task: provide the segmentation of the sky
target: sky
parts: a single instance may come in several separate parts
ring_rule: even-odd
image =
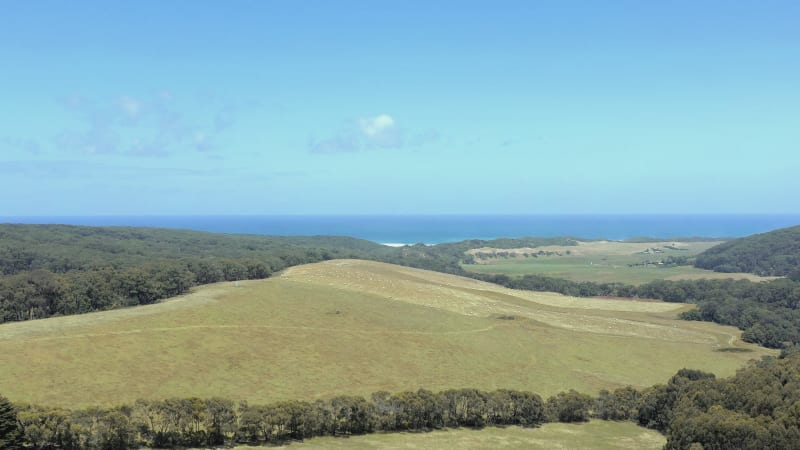
[[[280,214],[475,214],[800,213],[800,2],[790,1],[347,1],[44,1],[4,2],[0,19],[0,216]]]

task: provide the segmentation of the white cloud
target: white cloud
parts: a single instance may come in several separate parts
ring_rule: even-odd
[[[369,138],[376,138],[393,131],[396,127],[394,119],[390,116],[385,114],[382,114],[375,117],[363,118],[359,120],[359,125],[362,132]]]
[[[363,143],[363,147],[367,149],[374,148],[400,148],[404,146],[405,132],[396,123],[390,115],[383,114],[373,117],[361,118],[358,122],[358,126]]]

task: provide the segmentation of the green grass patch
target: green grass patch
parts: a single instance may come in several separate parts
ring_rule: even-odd
[[[569,449],[634,449],[638,450],[653,449],[661,449],[666,442],[665,437],[658,432],[639,427],[630,422],[614,422],[597,420],[582,424],[568,424],[556,423],[546,424],[538,428],[523,428],[517,427],[495,428],[491,427],[478,430],[455,429],[420,433],[403,433],[375,434],[345,438],[327,437],[310,439],[303,442],[292,443],[282,448],[295,449],[435,449],[449,448],[470,449],[539,449],[546,450]],[[237,447],[238,450],[244,450],[252,447]]]
[[[581,242],[576,246],[550,246],[527,249],[475,249],[468,252],[474,256],[477,264],[461,265],[464,269],[476,273],[518,276],[533,274],[565,279],[573,281],[587,281],[601,283],[621,283],[638,285],[656,280],[673,280],[739,278],[754,280],[770,279],[750,274],[736,273],[721,273],[696,268],[690,265],[677,265],[659,264],[678,257],[691,258],[705,250],[719,244],[719,242],[655,242],[639,243],[595,241]]]

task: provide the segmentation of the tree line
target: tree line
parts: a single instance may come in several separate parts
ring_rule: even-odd
[[[632,387],[601,391],[594,397],[571,390],[559,393],[544,400],[537,394],[514,390],[451,389],[436,393],[422,389],[391,394],[384,391],[373,393],[368,399],[358,396],[342,396],[316,401],[285,401],[259,405],[219,398],[175,398],[163,400],[138,400],[134,404],[108,408],[95,407],[75,410],[27,405],[13,405],[0,395],[0,448],[11,449],[117,450],[142,447],[163,448],[200,447],[238,444],[271,445],[320,436],[347,436],[381,432],[419,431],[463,427],[477,429],[488,426],[516,426],[532,427],[551,422],[584,422],[592,418],[632,422],[665,433],[667,440],[666,449],[800,449],[800,351],[784,351],[780,358],[767,357],[744,368],[728,379],[717,379],[713,374],[683,368],[666,383],[639,390]]]
[[[262,405],[225,399],[175,398],[163,400],[138,400],[132,405],[74,410],[27,405],[12,405],[0,396],[0,420],[5,417],[6,423],[0,422],[0,443],[6,441],[6,448],[14,448],[11,441],[19,448],[76,450],[83,449],[117,450],[142,447],[167,448],[217,446],[235,444],[263,445],[277,444],[319,436],[346,436],[370,433],[440,429],[447,427],[475,427],[512,425],[537,426],[552,419],[568,421],[587,420],[591,397],[575,393],[567,393],[544,402],[538,395],[520,391],[502,390],[487,392],[474,389],[455,389],[436,393],[421,389],[400,393],[376,392],[368,399],[358,396],[338,396],[328,400],[306,401],[285,401]],[[14,412],[13,426],[9,426],[9,410]],[[566,415],[563,410],[577,409]]]

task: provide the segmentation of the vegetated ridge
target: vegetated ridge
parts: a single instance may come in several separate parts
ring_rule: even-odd
[[[722,272],[747,272],[765,276],[789,276],[796,279],[800,279],[800,226],[794,226],[729,241],[709,249],[696,256],[695,267]]]

